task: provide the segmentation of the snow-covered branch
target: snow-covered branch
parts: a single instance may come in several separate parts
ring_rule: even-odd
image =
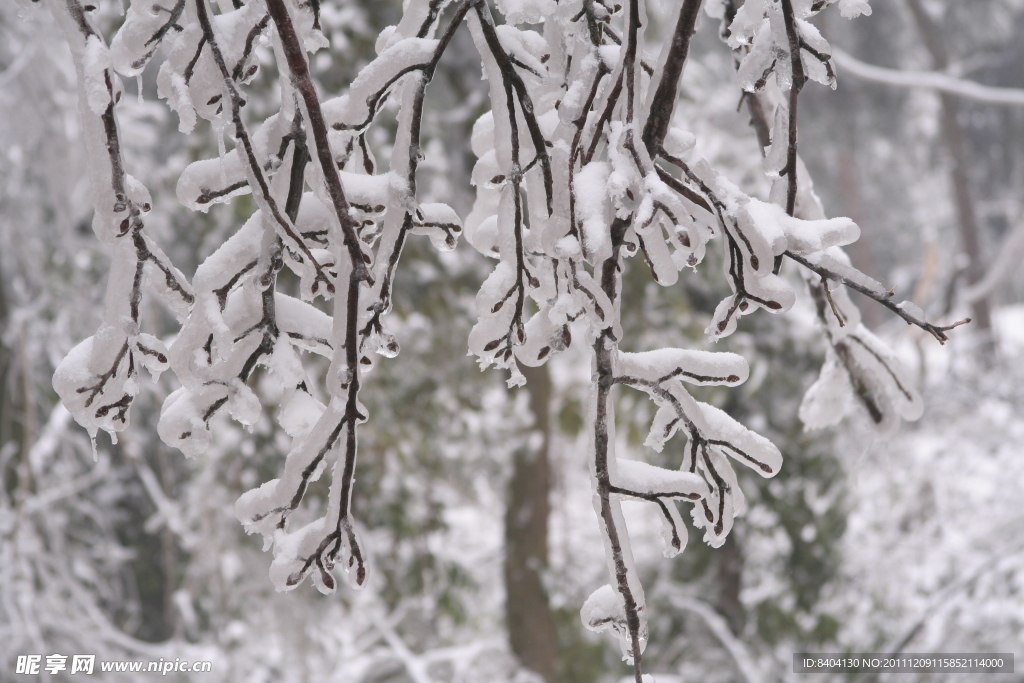
[[[838,48],[833,47],[831,55],[836,64],[846,73],[866,81],[898,87],[931,90],[970,100],[992,104],[1015,106],[1024,106],[1024,89],[989,86],[941,73],[887,68],[866,63]]]
[[[251,429],[265,408],[254,377],[262,366],[280,393],[279,424],[292,440],[279,476],[240,496],[234,510],[248,532],[259,532],[274,556],[270,576],[279,591],[295,587],[308,576],[324,593],[335,590],[334,567],[342,565],[353,588],[366,585],[370,551],[363,548],[352,511],[360,426],[369,418],[359,396],[376,356],[395,357],[400,345],[386,325],[402,251],[410,237],[425,236],[439,250],[452,250],[460,235],[495,264],[478,293],[469,347],[483,368],[493,364],[510,372],[509,386],[526,382],[517,365],[540,366],[576,342],[589,354],[592,372],[587,430],[592,492],[604,544],[608,583],[593,592],[580,613],[588,628],[613,631],[641,683],[648,610],[621,508],[623,498],[651,502],[663,515],[666,556],[682,552],[688,534],[677,503],[691,503],[693,523],[711,546],[721,546],[746,505],[732,460],[767,478],[780,471],[783,456],[773,444],[716,407],[693,399],[685,385],[734,387],[748,379],[747,360],[734,354],[671,348],[623,353],[623,278],[631,257],[639,254],[658,285],[672,286],[719,241],[729,294],[719,303],[706,329],[710,341],[727,337],[758,308],[781,314],[795,305],[796,294],[778,269],[786,256],[813,274],[812,292],[833,351],[803,413],[809,424],[827,423],[837,394],[859,393],[879,422],[890,411],[911,418],[921,403],[885,347],[862,327],[842,285],[868,295],[942,341],[955,325],[935,326],[911,303],[894,304],[880,284],[849,266],[840,248],[861,236],[856,223],[815,212],[798,152],[797,101],[806,80],[835,85],[831,49],[809,20],[832,1],[756,0],[708,3],[705,9],[726,19],[725,38],[736,56],[740,85],[750,106],[760,107],[766,173],[774,182],[767,202],[748,194],[696,153],[696,139],[672,116],[702,1],[683,0],[671,35],[655,61],[644,54],[647,8],[643,0],[610,7],[599,1],[498,3],[504,22],[486,0],[410,0],[398,25],[381,32],[375,57],[336,97],[319,94],[306,55],[325,45],[317,4],[294,0],[180,1],[168,8],[134,0],[109,52],[75,0],[48,0],[62,23],[78,65],[84,128],[93,166],[97,235],[116,249],[105,327],[73,351],[54,378],[64,402],[87,429],[123,430],[142,364],[155,373],[171,367],[183,385],[164,402],[158,428],[162,440],[194,456],[208,449],[221,411]],[[124,171],[115,111],[122,75],[134,75],[165,52],[157,86],[187,135],[204,119],[221,139],[217,157],[192,162],[178,179],[178,200],[198,212],[250,193],[257,209],[196,270],[191,287],[141,231],[150,196]],[[490,106],[473,127],[475,203],[465,222],[446,204],[419,202],[417,173],[421,163],[425,94],[447,49],[463,25],[473,40],[489,88]],[[666,469],[616,454],[614,391],[620,386],[645,392],[657,408],[646,446],[658,451],[678,431],[688,440],[679,462]],[[170,350],[138,328],[145,273],[184,323]],[[253,122],[245,107],[261,44],[269,44],[277,67],[280,110]],[[292,525],[312,484],[330,468],[332,485],[318,516],[297,529]],[[367,135],[397,108],[397,123],[386,170],[379,170]],[[417,678],[428,675],[394,634],[382,631]],[[330,363],[322,377],[311,373],[299,352],[315,353]],[[286,267],[299,279],[295,297],[277,287]],[[865,0],[838,0],[844,15],[865,11]],[[334,298],[329,313],[315,303]]]

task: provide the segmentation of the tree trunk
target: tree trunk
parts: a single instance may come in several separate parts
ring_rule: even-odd
[[[14,411],[13,392],[11,388],[11,375],[12,355],[3,342],[3,333],[6,329],[8,321],[7,305],[2,271],[0,271],[0,450],[9,442],[14,439],[14,422],[13,415]],[[13,466],[7,463],[0,462],[0,482],[5,488],[5,494],[12,495],[17,478]]]
[[[506,618],[511,649],[523,665],[541,676],[546,683],[556,683],[557,641],[556,625],[543,581],[543,575],[548,567],[548,521],[550,513],[550,473],[548,453],[552,424],[550,412],[551,380],[546,367],[534,368],[520,367],[526,379],[530,410],[534,418],[535,430],[542,435],[542,442],[536,450],[527,446],[515,453],[505,518],[505,558]]]
[[[744,556],[739,533],[734,529],[718,552],[717,557],[719,563],[718,580],[718,594],[715,607],[724,618],[733,634],[738,635],[742,632],[746,619],[746,613],[740,597],[744,567]]]
[[[968,259],[966,277],[968,285],[976,284],[985,276],[981,252],[980,233],[969,184],[968,171],[969,165],[964,132],[958,118],[958,101],[953,95],[940,94],[942,139],[951,159],[950,183],[957,216],[957,224],[962,247]],[[927,13],[919,0],[907,0],[908,6],[932,60],[934,70],[941,72],[949,67],[949,58],[940,28]],[[987,337],[991,335],[991,309],[988,297],[980,297],[972,303],[972,318],[977,330]],[[986,346],[991,347],[991,338]]]
[[[34,440],[34,431],[29,386],[30,379],[24,375],[28,370],[24,361],[23,340],[12,336],[9,347],[0,339],[0,451],[9,445],[14,445],[16,457],[10,457],[0,462],[0,486],[4,486],[4,493],[19,503],[29,494],[31,485],[31,471],[28,459],[29,448]],[[2,273],[0,271],[0,337],[5,333],[10,322],[9,309]],[[21,353],[14,347],[13,343],[19,343]]]

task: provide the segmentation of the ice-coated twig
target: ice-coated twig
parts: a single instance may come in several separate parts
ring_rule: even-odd
[[[316,275],[312,290],[316,292],[322,282],[329,293],[334,291],[335,285],[281,210],[277,201],[272,195],[264,170],[258,160],[252,140],[241,114],[244,101],[228,67],[208,12],[206,0],[195,0],[196,15],[205,41],[221,74],[231,107],[231,119],[235,129],[235,136],[240,145],[245,158],[245,167],[250,186],[255,189],[254,196],[261,209],[275,222],[282,232],[314,268]],[[346,222],[342,222],[343,230]]]
[[[847,274],[818,263],[813,263],[802,255],[787,251],[785,256],[805,267],[818,275],[823,279],[838,282],[872,299],[885,307],[900,317],[910,325],[916,326],[932,335],[940,344],[944,344],[948,339],[947,332],[960,326],[971,322],[971,318],[966,318],[947,325],[936,325],[914,314],[909,308],[893,302],[891,292],[883,289],[868,286],[851,278]]]
[[[632,565],[632,554],[629,548],[619,502],[612,498],[612,470],[615,466],[611,443],[614,435],[610,427],[614,419],[610,406],[610,392],[615,380],[614,371],[614,340],[606,329],[594,342],[594,359],[596,379],[592,401],[593,457],[593,474],[595,482],[595,494],[598,499],[601,526],[608,545],[608,553],[616,590],[621,597],[627,630],[627,645],[623,653],[632,659],[636,683],[642,683],[642,651],[647,639],[644,596],[642,587]],[[600,266],[601,291],[615,304],[619,288],[620,252],[628,225],[625,220],[616,220],[611,227],[612,255]]]
[[[373,313],[359,332],[359,347],[363,347],[372,336],[380,336],[386,355],[397,355],[398,343],[383,327],[382,317],[391,307],[392,287],[397,265],[408,234],[419,228],[423,230],[440,230],[444,232],[443,244],[446,249],[455,247],[456,237],[463,229],[453,211],[454,220],[447,223],[427,223],[421,210],[413,211],[406,207],[400,219],[390,218],[390,229],[385,229],[377,252],[386,258],[378,258],[375,277],[375,302],[366,309]],[[404,180],[410,197],[415,197],[417,185],[416,174],[420,162],[421,128],[426,90],[443,55],[470,8],[471,0],[463,0],[456,9],[429,61],[419,69],[419,76],[415,83],[405,86],[411,89],[406,96],[411,98],[411,103],[406,103],[410,111],[407,126],[403,126],[402,134],[409,136],[406,151],[396,150],[396,154],[405,154],[397,165],[404,166]],[[440,3],[436,0],[430,4],[428,15],[417,34],[418,38],[424,38],[439,15]]]
[[[305,55],[284,0],[268,0],[268,7],[285,54],[290,80],[300,95],[312,134],[320,172],[326,183],[328,194],[344,236],[343,244],[349,256],[348,279],[345,306],[340,306],[341,296],[335,306],[335,316],[344,315],[344,338],[345,368],[338,371],[346,376],[337,378],[339,386],[331,389],[336,401],[342,398],[337,389],[344,393],[345,407],[342,420],[335,429],[321,453],[331,448],[341,429],[345,432],[343,454],[339,455],[340,472],[336,472],[335,488],[329,508],[334,508],[335,524],[333,531],[324,536],[314,553],[306,557],[301,567],[287,578],[288,585],[296,585],[314,561],[319,571],[319,577],[325,588],[331,590],[335,587],[330,572],[344,544],[349,554],[349,569],[355,586],[362,586],[366,580],[365,559],[353,526],[350,512],[357,454],[357,423],[366,418],[359,405],[360,373],[360,351],[358,339],[360,286],[363,281],[373,284],[356,231],[356,227],[329,144],[323,112],[308,70]]]
[[[835,405],[835,392],[851,391],[872,422],[879,426],[898,424],[898,418],[913,419],[920,415],[921,401],[917,393],[902,376],[902,370],[881,342],[861,325],[859,312],[843,290],[832,291],[833,285],[840,285],[859,291],[887,307],[908,322],[930,333],[941,343],[947,339],[945,332],[969,321],[961,321],[949,326],[940,326],[927,322],[914,306],[892,302],[892,292],[848,264],[840,249],[833,254],[795,253],[792,248],[780,253],[807,267],[805,279],[831,348],[820,378],[809,390],[800,411],[801,418],[808,427],[819,427],[834,423],[843,417],[843,412],[833,410],[826,415],[819,407]],[[771,143],[769,120],[771,109],[785,107],[764,93],[752,92],[745,99],[762,150],[768,150]],[[796,212],[800,218],[819,219],[825,215],[818,199],[806,184],[797,186]],[[732,23],[736,15],[730,2],[730,7],[723,20],[722,36],[728,40],[732,35]],[[746,59],[744,46],[735,44],[737,67],[741,70]],[[819,37],[817,53],[823,56],[832,50]],[[795,162],[802,174],[806,172],[797,154]],[[842,379],[835,373],[835,368],[841,368]],[[830,69],[825,75],[832,78]]]
[[[544,180],[544,187],[548,214],[552,212],[552,171],[546,143],[535,114],[533,102],[521,76],[516,71],[512,61],[498,38],[489,8],[483,0],[478,0],[474,5],[474,9],[480,20],[480,28],[486,41],[487,46],[501,73],[507,94],[508,106],[512,107],[512,90],[519,105],[519,111],[525,121],[534,150],[535,160],[539,160]],[[521,168],[517,162],[514,172],[521,172]],[[512,140],[518,147],[518,135]],[[522,181],[513,176],[514,184]]]
[[[76,0],[52,0],[49,4],[71,49],[77,71],[81,111],[81,126],[92,173],[93,228],[99,239],[114,246],[104,321],[97,333],[75,348],[55,371],[54,386],[71,413],[95,437],[98,428],[115,434],[127,427],[130,406],[139,389],[137,377],[140,364],[159,374],[167,365],[166,351],[158,340],[140,331],[140,306],[146,272],[160,274],[152,284],[171,309],[182,318],[195,300],[190,285],[163,253],[143,232],[143,216],[150,211],[150,195],[144,186],[125,171],[121,139],[115,109],[124,90],[110,65],[110,52],[98,31],[92,26],[82,5]]]

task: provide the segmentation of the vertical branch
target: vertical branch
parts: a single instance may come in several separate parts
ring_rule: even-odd
[[[668,51],[660,70],[660,77],[654,90],[649,113],[643,132],[642,140],[652,158],[659,152],[668,132],[678,93],[679,82],[688,56],[690,43],[700,11],[702,0],[683,0]]]
[[[357,425],[363,417],[359,410],[358,397],[360,386],[359,309],[360,282],[373,283],[356,233],[356,222],[352,215],[329,144],[326,126],[318,97],[310,76],[304,52],[288,11],[283,0],[268,0],[268,10],[278,32],[286,59],[291,82],[301,95],[314,143],[317,158],[337,218],[344,236],[343,245],[346,249],[350,260],[345,308],[344,343],[346,374],[341,380],[341,389],[346,392],[344,417],[345,437],[335,535],[337,539],[327,561],[332,563],[341,547],[340,540],[344,536],[351,555],[350,567],[354,563],[356,585],[364,585],[366,578],[365,563],[351,518],[351,504],[358,444]]]
[[[103,65],[110,53],[106,43],[87,18],[86,9],[76,0],[49,0],[50,9],[62,30],[74,58],[80,102],[80,119],[88,160],[93,167],[92,178],[93,226],[98,238],[115,247],[107,289],[104,323],[96,335],[74,349],[56,369],[53,384],[66,407],[93,437],[100,428],[116,433],[127,426],[129,409],[138,390],[138,384],[129,380],[137,374],[136,351],[143,351],[139,345],[139,315],[145,265],[150,261],[165,274],[167,289],[173,292],[186,309],[193,301],[192,293],[175,268],[164,262],[162,253],[142,233],[144,226],[142,215],[150,210],[148,191],[125,172],[120,134],[115,109],[122,92],[119,81],[110,66]],[[93,371],[99,366],[110,367],[100,375]]]
[[[613,499],[610,467],[614,466],[611,461],[610,426],[615,417],[610,407],[611,390],[615,382],[613,359],[617,344],[610,328],[606,328],[594,342],[596,377],[593,432],[595,492],[599,500],[600,515],[611,557],[617,590],[623,601],[633,661],[635,683],[642,683],[641,625],[642,593],[638,598],[630,580],[631,569],[627,566],[624,544],[624,528],[620,529],[621,514],[618,501]],[[612,255],[600,265],[600,287],[613,305],[616,316],[619,309],[615,303],[621,285],[620,252],[629,224],[628,220],[616,219],[611,226]]]
[[[360,386],[359,355],[357,340],[359,305],[359,277],[353,273],[349,278],[347,295],[345,352],[348,375],[347,395],[344,419],[347,425],[344,452],[344,465],[342,473],[338,516],[336,526],[336,533],[345,535],[353,560],[356,565],[356,585],[364,585],[366,578],[365,563],[355,533],[350,514],[355,467],[357,455],[357,423],[363,417],[358,410],[358,394]]]
[[[634,120],[637,89],[636,81],[640,31],[641,27],[641,19],[639,15],[639,0],[629,0],[629,11],[625,37],[626,49],[623,60],[626,83],[626,125],[632,124]]]
[[[357,224],[351,213],[328,142],[327,130],[319,100],[310,76],[304,52],[287,9],[283,0],[267,0],[268,10],[278,32],[286,59],[291,82],[301,95],[308,117],[308,124],[312,133],[316,155],[338,220],[344,235],[344,244],[347,249],[352,266],[352,276],[358,281],[371,280],[365,264],[356,233]]]
[[[792,80],[788,95],[788,142],[785,174],[787,178],[786,211],[790,216],[794,216],[798,185],[797,169],[798,159],[797,138],[797,118],[799,93],[807,79],[804,70],[801,55],[801,41],[791,0],[781,0],[782,11],[788,39],[792,74]]]
[[[334,210],[344,236],[343,244],[347,251],[351,265],[348,279],[344,346],[347,377],[342,381],[342,389],[346,389],[344,463],[340,482],[339,505],[335,531],[339,537],[344,535],[356,567],[356,583],[361,586],[366,581],[365,565],[350,517],[351,502],[357,451],[357,425],[359,420],[358,397],[360,382],[358,328],[360,282],[371,280],[356,233],[356,223],[352,216],[330,148],[324,119],[319,100],[310,76],[304,52],[283,0],[268,0],[268,10],[278,32],[287,62],[290,80],[302,98],[313,140],[316,154]],[[336,545],[329,558],[335,558],[341,545]]]
[[[359,332],[361,347],[373,333],[383,333],[382,316],[391,309],[393,282],[396,268],[409,233],[415,224],[417,185],[417,170],[422,159],[421,146],[421,131],[426,91],[434,76],[437,66],[472,4],[473,0],[462,0],[438,42],[430,61],[423,66],[415,83],[408,85],[402,100],[402,107],[410,107],[408,130],[400,129],[397,135],[392,162],[392,172],[403,174],[411,203],[404,210],[401,218],[391,218],[399,224],[391,229],[386,227],[379,243],[375,276],[376,280],[376,301],[372,306],[373,314]],[[440,2],[431,2],[429,15],[417,35],[421,37],[425,36],[440,10]],[[407,149],[399,149],[403,133],[408,135]]]

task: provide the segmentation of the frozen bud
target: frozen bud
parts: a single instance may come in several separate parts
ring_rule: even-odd
[[[392,358],[396,357],[399,353],[400,349],[397,339],[393,335],[385,333],[382,337],[381,342],[376,352],[383,357]]]

